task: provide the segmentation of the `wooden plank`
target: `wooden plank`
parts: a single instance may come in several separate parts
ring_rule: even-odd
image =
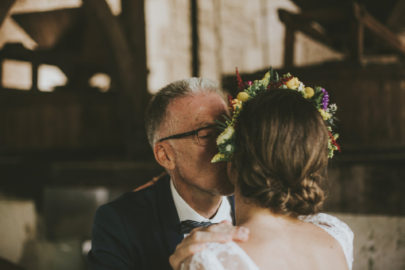
[[[319,8],[321,9],[302,11],[303,12],[297,14],[293,14],[294,16],[294,20],[297,22],[303,21],[305,22],[309,20],[320,22],[334,22],[344,20],[349,18],[349,16],[346,10],[337,8]]]

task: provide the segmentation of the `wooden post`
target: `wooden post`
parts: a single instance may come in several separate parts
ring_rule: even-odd
[[[141,59],[134,59],[134,55],[130,45],[129,39],[135,44],[141,44],[145,42],[144,35],[140,37],[141,41],[137,42],[136,37],[132,36],[128,38],[122,26],[116,17],[112,13],[107,3],[103,0],[82,0],[88,14],[94,17],[106,34],[108,41],[107,45],[113,53],[116,69],[115,75],[121,89],[118,107],[120,120],[123,130],[123,138],[126,149],[127,156],[132,157],[134,153],[138,151],[137,148],[144,148],[145,143],[139,140],[139,134],[143,134],[143,118],[145,105],[146,87],[146,60],[145,50],[142,50],[142,44],[137,47],[141,51],[136,53],[137,56],[142,55]],[[126,0],[134,3],[123,2],[125,8],[130,5],[132,11],[136,10],[138,13],[130,15],[135,17],[143,13],[143,8],[139,10],[137,4],[143,5],[143,0]],[[130,26],[136,29],[144,27],[144,25],[138,26],[134,23]],[[136,68],[136,61],[139,61],[142,68]],[[141,15],[141,21],[145,18]]]
[[[3,53],[0,49],[0,90],[3,90],[3,64],[4,58]]]
[[[353,20],[351,30],[351,38],[352,42],[351,43],[350,56],[350,60],[357,64],[361,65],[363,59],[364,47],[364,28],[363,24],[359,21],[355,20]]]
[[[39,66],[38,62],[34,59],[31,63],[32,69],[32,83],[31,90],[37,92],[38,92],[38,70]]]
[[[285,10],[279,8],[278,13],[280,20],[284,23],[285,27],[284,46],[284,66],[287,67],[292,67],[294,63],[294,53],[295,33],[295,29],[291,13]]]
[[[198,5],[197,0],[192,0],[190,1],[191,17],[191,33],[192,49],[192,76],[197,77],[199,76],[199,67],[200,63],[199,58],[199,44],[198,23]]]
[[[135,70],[135,74],[130,75],[134,78],[136,87],[131,90],[131,95],[133,96],[136,107],[136,113],[143,116],[143,114],[150,96],[148,93],[147,80],[147,59],[146,44],[145,23],[144,0],[121,0],[122,10],[121,17],[123,25],[123,28],[127,37],[129,50],[132,55],[133,66]],[[143,127],[143,117],[139,117],[138,121]]]
[[[295,34],[295,30],[290,24],[286,23],[285,25],[286,29],[285,28],[284,48],[284,66],[287,67],[292,67],[294,64],[294,54]]]
[[[127,38],[129,51],[131,55],[132,65],[133,70],[128,75],[134,79],[132,89],[126,94],[132,101],[134,107],[128,111],[133,115],[128,115],[125,121],[129,121],[132,126],[131,130],[128,135],[128,157],[142,156],[144,151],[149,151],[149,146],[147,142],[144,121],[144,115],[150,96],[148,92],[147,79],[147,63],[145,23],[144,0],[121,0],[122,12],[120,18]]]
[[[389,29],[377,20],[362,7],[358,4],[354,3],[353,6],[353,11],[355,19],[359,25],[353,29],[353,31],[357,37],[356,40],[358,45],[362,44],[364,37],[364,26],[370,31],[370,33],[377,37],[381,40],[387,45],[399,53],[403,56],[405,56],[405,47],[397,36]]]

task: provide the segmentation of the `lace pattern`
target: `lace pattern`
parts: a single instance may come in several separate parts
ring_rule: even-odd
[[[182,264],[181,270],[207,270],[211,269],[222,270],[228,269],[239,270],[260,270],[243,249],[233,242],[229,242],[227,243],[208,243],[206,248],[200,252],[196,253],[192,257]],[[306,216],[300,216],[299,219],[305,222],[311,223],[323,229],[336,239],[342,247],[345,255],[349,270],[352,270],[353,256],[353,233],[348,226],[337,218],[327,214],[321,213],[316,215]]]
[[[206,270],[210,269],[223,270],[227,269],[240,270],[259,270],[259,269],[246,253],[236,243],[232,242],[222,244],[218,243],[208,243],[206,248],[200,252],[196,253],[191,259],[182,264],[181,270]]]
[[[352,231],[347,224],[335,217],[324,213],[319,213],[319,214],[307,216],[298,216],[299,219],[305,222],[311,223],[321,228],[327,232],[338,241],[342,248],[343,249],[348,266],[349,270],[353,269],[352,268],[353,260],[353,243],[354,235]]]

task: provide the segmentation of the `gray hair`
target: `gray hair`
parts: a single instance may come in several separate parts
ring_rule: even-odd
[[[156,142],[156,134],[160,126],[164,120],[167,114],[167,107],[175,99],[198,93],[203,93],[212,92],[218,94],[225,99],[225,93],[220,89],[216,83],[209,79],[193,77],[171,83],[159,90],[152,98],[147,107],[145,121],[148,140],[152,148]]]

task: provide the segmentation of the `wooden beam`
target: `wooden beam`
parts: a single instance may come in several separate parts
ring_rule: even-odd
[[[351,41],[350,56],[351,60],[355,62],[356,63],[361,65],[363,57],[364,49],[364,28],[363,24],[359,21],[355,20],[353,20],[351,28]]]
[[[31,64],[32,68],[31,67],[32,73],[32,83],[31,90],[34,91],[38,91],[38,73],[39,65],[38,61],[34,60]]]
[[[405,24],[405,22],[403,14],[405,13],[405,1],[401,0],[398,0],[396,4],[392,10],[392,11],[386,22],[387,27],[395,31],[398,31],[405,28],[404,22]]]
[[[132,99],[133,103],[133,109],[129,108],[128,115],[124,115],[126,121],[133,122],[133,125],[129,127],[127,134],[128,157],[142,156],[145,151],[149,151],[149,145],[147,142],[144,121],[144,113],[150,97],[148,92],[147,81],[146,39],[145,28],[145,21],[144,0],[122,0],[121,3],[122,11],[120,16],[121,22],[125,31],[128,42],[129,49],[132,56],[133,66],[134,70],[128,76],[132,76],[134,85],[128,92],[128,97]]]
[[[284,43],[284,66],[287,67],[292,67],[294,64],[294,54],[295,36],[295,32],[294,28],[287,24],[286,24]]]
[[[146,105],[150,97],[148,93],[147,78],[147,53],[146,44],[145,21],[144,0],[121,0],[122,11],[120,18],[125,31],[128,42],[129,49],[132,53],[135,71],[135,73],[130,75],[134,78],[136,87],[131,90],[131,93],[135,98],[136,113],[142,115],[146,109]],[[140,123],[143,127],[143,117],[140,117]]]
[[[0,3],[0,28],[2,24],[7,15],[15,1],[16,0],[1,0]]]
[[[293,14],[295,22],[306,21],[311,20],[309,21],[326,22],[334,22],[344,20],[348,18],[349,17],[346,11],[347,10],[335,8],[322,8],[320,9],[303,11],[303,12],[297,14]]]
[[[356,3],[354,3],[353,9],[355,17],[359,22],[361,24],[365,27],[370,30],[371,33],[382,40],[388,45],[399,53],[405,56],[405,47],[396,35],[384,25],[378,21],[371,15],[362,7]]]
[[[123,93],[130,94],[134,87],[134,69],[131,51],[126,37],[123,30],[116,17],[112,13],[107,3],[103,0],[83,0],[83,5],[89,15],[95,18],[105,33],[108,39],[108,44],[114,56],[117,67],[117,72]]]
[[[336,51],[342,51],[336,47],[331,38],[323,31],[318,28],[314,27],[313,20],[305,19],[301,16],[298,20],[298,23],[296,19],[298,15],[294,14],[282,9],[279,9],[278,12],[280,20],[286,25],[286,29],[292,28],[295,31],[300,31],[305,34],[311,38],[315,40]]]
[[[192,55],[192,76],[197,77],[199,76],[199,67],[200,63],[199,54],[199,43],[198,22],[198,1],[196,0],[190,0],[191,20],[191,27]]]
[[[93,16],[103,30],[107,37],[109,47],[114,57],[116,69],[115,76],[121,89],[120,94],[119,107],[119,115],[123,130],[123,140],[125,141],[127,156],[131,158],[136,151],[137,143],[144,143],[138,142],[136,137],[138,128],[143,126],[143,111],[144,105],[139,103],[144,101],[141,98],[138,100],[136,95],[138,86],[136,78],[138,75],[136,72],[135,61],[127,38],[124,31],[117,18],[112,14],[110,9],[105,0],[83,0],[83,4],[89,16]]]

